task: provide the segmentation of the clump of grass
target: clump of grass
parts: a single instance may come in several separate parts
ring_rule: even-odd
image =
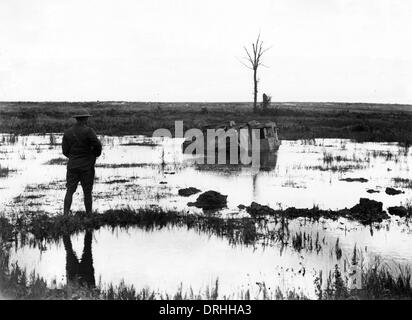
[[[334,160],[334,158],[332,154],[330,153],[324,152],[323,155],[323,162],[327,164],[331,164]]]
[[[297,232],[296,234],[292,236],[292,247],[295,251],[299,252],[303,249],[304,249],[308,252],[312,252],[314,249],[318,254],[321,249],[321,246],[319,240],[319,233],[316,234],[316,238],[314,239],[312,234],[311,233],[301,232]]]
[[[7,167],[2,167],[0,164],[0,178],[8,177],[11,172],[15,172],[17,170],[13,170]]]
[[[388,150],[373,150],[371,153],[371,154],[373,158],[377,158],[379,157],[385,159],[386,161],[390,161],[394,159],[394,157],[396,161],[396,157],[395,154]]]
[[[412,180],[407,178],[397,177],[396,177],[391,180],[394,182],[395,187],[399,187],[412,189]]]
[[[55,134],[51,133],[49,135],[49,145],[58,145],[57,140],[57,138]]]
[[[412,299],[411,278],[411,268],[408,266],[403,266],[399,264],[395,267],[398,275],[394,277],[392,269],[381,262],[378,258],[371,267],[362,271],[362,288],[357,294],[368,299],[401,299],[405,298]]]
[[[64,158],[56,158],[52,159],[46,162],[45,165],[66,165],[68,161],[68,159]]]
[[[370,161],[369,157],[367,157],[363,159],[356,157],[355,153],[350,157],[345,156],[341,155],[334,155],[330,152],[324,151],[323,154],[323,163],[327,165],[331,165],[335,163],[337,163],[335,165],[338,163],[344,162],[361,163],[366,163]]]
[[[338,265],[335,265],[334,271],[329,272],[326,282],[326,286],[323,286],[323,281],[322,272],[319,273],[314,282],[316,295],[321,300],[364,299],[372,300],[370,299],[412,299],[411,276],[412,275],[410,266],[403,266],[400,264],[395,264],[395,270],[382,262],[380,258],[376,257],[374,262],[370,266],[359,265],[358,254],[355,246],[351,262],[353,266],[359,266],[358,271],[360,273],[357,278],[360,282],[360,288],[351,288],[349,280],[352,275],[345,270],[344,275]]]
[[[14,231],[14,226],[10,223],[8,219],[3,217],[0,217],[0,244],[4,241],[11,239]]]
[[[103,164],[99,163],[94,166],[101,168],[110,168],[114,169],[119,168],[132,168],[156,166],[155,164],[149,163],[132,163],[114,164]]]
[[[360,164],[361,163],[353,164],[339,165],[334,163],[332,164],[321,165],[311,166],[305,166],[305,170],[329,171],[334,172],[338,172],[342,173],[350,171],[360,170],[366,168],[366,165]]]
[[[306,188],[306,186],[298,183],[291,178],[288,178],[282,185],[282,187],[297,188]]]
[[[64,189],[65,185],[65,181],[63,180],[55,180],[48,183],[40,184],[34,184],[26,185],[25,189],[24,191],[29,193],[34,192],[36,192],[48,190],[59,190]],[[98,178],[95,178],[95,180],[98,180]]]
[[[155,147],[160,145],[159,143],[152,141],[142,141],[140,142],[129,142],[120,144],[120,146],[144,146]]]
[[[339,238],[337,238],[337,240],[335,244],[335,254],[337,259],[340,260],[342,256],[342,250],[339,243]]]
[[[120,184],[129,182],[129,180],[127,179],[115,179],[111,180],[105,181],[102,183],[109,184]]]
[[[147,288],[143,288],[142,290],[138,292],[133,285],[129,286],[125,284],[124,280],[122,280],[119,285],[115,286],[113,284],[109,284],[108,288],[105,290],[100,289],[99,292],[100,294],[96,296],[104,300],[155,300],[156,296],[155,292],[151,291]]]
[[[303,237],[302,232],[298,232],[300,233],[296,233],[292,238],[292,245],[294,249],[298,252],[300,252],[302,250],[303,246]]]

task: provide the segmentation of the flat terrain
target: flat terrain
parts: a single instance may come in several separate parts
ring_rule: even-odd
[[[183,120],[185,128],[198,128],[206,125],[223,123],[232,120],[238,123],[254,120],[261,121],[277,121],[280,139],[344,138],[353,139],[359,141],[379,141],[398,142],[409,146],[412,141],[412,105],[335,103],[273,103],[267,112],[252,113],[252,105],[248,103],[155,103],[133,102],[76,102],[72,103],[62,102],[0,102],[0,132],[20,134],[38,133],[61,132],[71,124],[70,116],[82,107],[86,107],[92,114],[91,126],[95,128],[98,133],[110,135],[139,134],[151,135],[153,131],[159,128],[174,129],[174,120]]]

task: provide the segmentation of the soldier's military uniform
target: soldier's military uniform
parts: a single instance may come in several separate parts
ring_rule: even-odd
[[[79,182],[81,183],[84,195],[84,202],[86,209],[86,213],[92,213],[92,192],[95,173],[94,169],[96,158],[100,156],[102,151],[102,147],[101,143],[98,139],[94,130],[87,126],[84,122],[79,121],[65,132],[62,141],[62,149],[63,153],[68,159],[66,179],[66,188],[67,188],[65,200],[64,211],[65,215],[69,213],[72,200],[72,196],[76,190]],[[77,118],[86,117],[91,116],[86,112],[80,114],[73,117]]]

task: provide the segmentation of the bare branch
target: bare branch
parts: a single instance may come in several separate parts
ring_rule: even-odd
[[[243,62],[244,61],[239,60],[240,63],[247,68],[251,70],[253,70],[253,68]]]
[[[266,52],[272,48],[274,47],[272,46],[269,47],[264,49],[263,50],[261,54],[262,54],[262,55]]]
[[[261,59],[262,57],[265,52],[271,48],[264,48],[264,43],[260,39],[260,33],[257,38],[255,43],[252,43],[252,49],[251,53],[245,46],[244,49],[247,55],[247,59],[250,63],[252,65],[252,69],[257,69],[261,64],[262,66]],[[243,63],[242,63],[242,64],[246,65]],[[250,66],[247,67],[250,68]]]
[[[254,57],[253,61],[255,65],[257,61],[257,47],[253,44],[252,43],[253,51],[253,59]]]
[[[260,39],[260,34],[259,32],[256,42],[256,48],[258,46]]]
[[[245,50],[251,63],[253,63],[253,60],[249,52],[245,46],[244,48]]]
[[[260,64],[258,65],[266,68],[270,68],[270,67],[262,63],[258,63]]]

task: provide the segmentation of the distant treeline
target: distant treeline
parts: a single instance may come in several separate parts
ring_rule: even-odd
[[[93,116],[90,123],[99,134],[114,135],[137,134],[151,135],[153,131],[159,128],[174,129],[174,120],[183,120],[185,128],[199,128],[206,125],[220,124],[231,121],[238,123],[246,122],[252,120],[263,121],[275,121],[279,128],[280,139],[346,138],[361,141],[397,142],[409,146],[412,140],[412,106],[396,104],[336,103],[280,103],[272,102],[268,110],[262,112],[254,113],[252,103],[173,103],[137,102],[105,102],[0,102],[0,132],[19,134],[62,132],[74,121],[70,117],[80,108],[87,108]]]

